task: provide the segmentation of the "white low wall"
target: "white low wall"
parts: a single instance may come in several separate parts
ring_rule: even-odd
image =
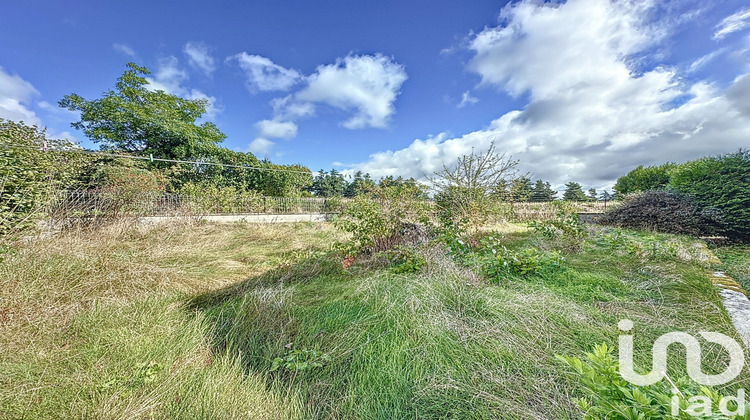
[[[328,217],[324,214],[293,214],[277,215],[255,214],[249,214],[247,215],[209,215],[196,217],[199,220],[229,223],[235,222],[258,223],[278,223],[301,222],[326,222]],[[180,218],[173,216],[150,216],[138,218],[140,223],[149,224],[157,224],[175,220]]]

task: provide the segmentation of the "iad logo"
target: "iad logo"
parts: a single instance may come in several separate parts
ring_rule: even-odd
[[[732,338],[720,333],[712,332],[699,332],[706,341],[720,344],[729,352],[730,362],[724,373],[714,375],[703,374],[701,367],[701,349],[700,344],[694,336],[683,332],[671,332],[661,336],[655,341],[652,351],[652,369],[650,373],[642,375],[635,372],[633,364],[633,336],[629,334],[620,334],[619,339],[619,365],[621,376],[630,383],[641,386],[651,385],[663,379],[667,370],[667,351],[670,344],[677,343],[682,344],[686,349],[686,364],[689,377],[698,384],[709,386],[723,385],[735,379],[741,372],[744,366],[744,354],[741,346]],[[624,332],[632,331],[633,321],[625,319],[618,323],[619,329]]]
[[[619,368],[621,376],[630,383],[641,386],[652,385],[665,377],[667,369],[667,351],[670,344],[678,343],[686,348],[686,366],[689,377],[698,384],[709,386],[713,386],[726,384],[735,379],[741,372],[744,366],[744,355],[742,347],[732,338],[720,333],[712,332],[699,332],[706,341],[719,344],[728,352],[730,359],[729,364],[723,373],[715,375],[704,374],[701,368],[701,346],[697,339],[692,335],[682,332],[672,332],[660,336],[655,342],[652,349],[652,370],[646,375],[636,373],[633,364],[633,336],[629,334],[621,334],[619,338]],[[721,398],[718,405],[719,411],[725,416],[736,415],[745,416],[745,389],[739,389],[737,397],[729,396]],[[691,405],[683,412],[692,416],[700,416],[711,415],[712,401],[708,396],[698,395],[686,399]],[[632,321],[625,319],[618,323],[619,329],[624,332],[630,332],[634,326]],[[673,395],[671,402],[672,415],[677,416],[680,412],[678,395]],[[673,393],[680,393],[675,387]],[[729,409],[731,403],[736,409]]]

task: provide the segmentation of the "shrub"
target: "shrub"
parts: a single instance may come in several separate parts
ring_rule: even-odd
[[[486,254],[479,258],[478,262],[482,270],[482,274],[495,281],[508,275],[527,276],[542,274],[548,274],[561,271],[563,267],[564,258],[556,252],[544,253],[540,252],[537,248],[528,248],[518,251],[510,250],[502,246],[500,249],[494,249],[492,254]]]
[[[519,181],[517,166],[519,162],[497,152],[493,141],[486,150],[481,152],[472,149],[471,153],[459,156],[454,165],[449,167],[444,164],[442,170],[436,172],[430,179],[433,187],[437,193],[435,199],[440,212],[441,220],[444,226],[461,233],[465,228],[473,228],[475,232],[488,220],[492,206],[492,196],[499,186],[506,186]]]
[[[640,166],[621,177],[617,179],[614,189],[620,196],[633,193],[666,188],[670,180],[670,172],[677,166],[672,163],[667,163],[663,165],[650,167]]]
[[[536,248],[526,248],[519,251],[508,249],[503,245],[500,237],[496,234],[489,234],[478,239],[474,239],[467,242],[450,233],[442,237],[449,249],[449,253],[459,262],[468,266],[479,267],[482,274],[492,281],[496,281],[506,276],[528,276],[558,272],[563,270],[564,259],[558,252],[544,253]]]
[[[666,233],[683,234],[697,236],[714,234],[720,230],[721,222],[717,212],[710,209],[705,209],[691,200],[688,196],[672,191],[648,191],[628,196],[622,205],[610,209],[597,220],[602,224],[641,230],[652,230]]]
[[[77,222],[89,222],[115,219],[125,214],[142,214],[153,204],[154,199],[162,195],[166,189],[168,179],[159,172],[147,170],[142,162],[134,162],[126,159],[122,159],[113,161],[108,159],[96,163],[89,170],[87,186],[93,194],[88,201],[78,202],[74,195],[68,198],[73,201],[56,209],[56,216],[65,219],[71,216],[83,216]],[[69,211],[68,204],[73,204],[74,211]]]
[[[153,194],[162,194],[166,189],[168,179],[159,172],[149,170],[140,166],[136,163],[124,159],[113,163],[108,163],[98,168],[91,177],[91,186],[101,191],[109,193],[126,202],[132,202],[137,200],[144,195]]]
[[[221,187],[208,182],[195,184],[190,182],[185,184],[180,188],[179,193],[189,198],[192,211],[200,214],[260,212],[265,211],[264,199],[257,191],[245,191],[239,190],[233,186],[227,186]]]
[[[588,235],[585,227],[574,207],[569,203],[560,201],[551,203],[557,210],[556,217],[550,220],[538,221],[533,221],[528,224],[533,230],[548,239],[561,239],[568,250],[579,250]]]
[[[375,253],[388,250],[400,245],[413,245],[426,241],[432,227],[431,221],[429,217],[429,207],[427,203],[399,187],[383,187],[373,197],[359,196],[351,201],[335,221],[337,227],[352,234],[352,240],[344,246],[344,252],[353,255],[363,252]]]
[[[750,241],[750,150],[739,150],[738,152],[719,156],[705,158],[679,165],[671,174],[670,185],[677,190],[690,196],[693,201],[706,208],[711,208],[720,210],[725,234],[735,240]]]
[[[487,222],[491,213],[493,201],[490,197],[486,195],[484,190],[479,188],[472,188],[456,186],[449,186],[435,195],[435,201],[439,211],[440,221],[445,228],[453,229],[459,232],[463,232],[468,229],[475,231]]]
[[[413,249],[401,246],[398,246],[393,249],[385,252],[385,255],[391,263],[391,271],[398,274],[409,273],[416,273],[421,271],[426,265],[426,260],[423,256],[419,254]]]
[[[44,130],[37,127],[0,119],[0,184],[0,236],[31,226],[36,218],[58,190],[76,185],[78,178],[90,159],[79,153],[70,152],[75,146],[67,140],[48,139]]]

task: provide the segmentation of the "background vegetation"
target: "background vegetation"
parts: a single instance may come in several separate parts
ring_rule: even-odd
[[[680,228],[676,225],[696,226],[705,223],[707,229],[703,229],[703,234],[722,234],[735,241],[750,241],[750,152],[742,149],[736,152],[718,156],[706,157],[678,165],[668,163],[662,166],[645,168],[639,167],[618,179],[615,189],[619,194],[667,189],[675,193],[650,194],[629,203],[628,214],[623,207],[619,212],[606,219],[619,226],[638,228],[644,228],[646,224],[650,224],[650,228],[667,232],[674,232]],[[652,219],[648,221],[644,219],[651,217],[657,209],[661,209],[663,214],[660,220]],[[676,199],[679,195],[682,209],[675,207]],[[666,215],[672,215],[675,219],[670,221]],[[657,203],[656,197],[661,199],[661,204]],[[701,220],[707,216],[710,220]]]

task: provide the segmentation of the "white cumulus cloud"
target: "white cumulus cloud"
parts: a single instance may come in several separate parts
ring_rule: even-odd
[[[13,121],[23,122],[27,125],[35,125],[41,128],[45,128],[45,124],[31,107],[34,105],[34,100],[41,95],[31,83],[16,74],[8,74],[0,65],[0,118]],[[67,119],[77,116],[77,113],[69,112],[42,100],[36,103],[36,107],[45,111],[47,116],[58,117],[63,116]],[[57,131],[53,129],[47,129],[47,137],[66,139],[72,142],[77,141],[70,131]]]
[[[210,53],[209,48],[206,44],[198,42],[188,42],[183,46],[183,51],[188,57],[188,62],[191,66],[204,72],[208,77],[212,74],[216,68],[214,59]]]
[[[347,111],[354,112],[353,116],[343,123],[345,128],[386,127],[391,116],[395,111],[393,103],[400,92],[401,85],[406,81],[407,75],[403,66],[380,54],[375,55],[349,56],[339,60],[334,64],[319,66],[316,72],[307,78],[307,86],[296,94],[296,99],[304,102],[323,103]]]
[[[267,155],[270,151],[275,143],[265,138],[259,137],[252,141],[249,145],[249,151],[256,155]]]
[[[340,125],[349,129],[358,129],[370,127],[385,128],[395,111],[394,103],[407,76],[403,66],[380,54],[355,56],[349,55],[331,64],[319,66],[313,74],[304,76],[295,71],[278,66],[266,58],[242,53],[232,57],[247,65],[248,83],[251,90],[287,90],[298,82],[305,82],[299,89],[282,97],[274,98],[270,103],[273,108],[273,118],[260,121],[256,124],[261,139],[274,138],[294,138],[298,132],[297,120],[314,116],[318,106],[327,106],[339,109],[351,116]]]
[[[609,187],[615,179],[637,166],[689,160],[703,155],[730,152],[745,144],[750,135],[750,110],[745,104],[750,91],[750,75],[739,76],[726,92],[708,82],[688,82],[673,68],[657,65],[650,69],[633,69],[634,58],[665,38],[669,29],[649,21],[647,3],[615,2],[604,0],[571,0],[563,4],[526,0],[506,6],[502,12],[500,26],[486,28],[471,39],[468,45],[474,55],[467,69],[479,75],[483,85],[517,96],[528,93],[529,101],[524,107],[501,115],[482,129],[455,138],[443,134],[414,142],[404,149],[377,153],[354,167],[376,176],[403,175],[420,178],[439,170],[443,162],[450,164],[460,155],[484,149],[493,141],[497,148],[521,160],[522,169],[561,187],[564,182],[576,181],[595,188]]]
[[[30,109],[33,98],[39,96],[39,92],[35,89],[33,85],[18,75],[12,75],[8,73],[0,66],[0,118],[16,121],[23,121],[28,124],[33,125],[40,125],[41,121],[33,110]]]
[[[295,119],[309,117],[315,114],[315,107],[313,103],[299,101],[294,98],[294,95],[287,95],[286,97],[280,98],[276,98],[271,101],[275,117],[283,119]]]
[[[216,98],[196,89],[186,88],[183,84],[189,77],[186,71],[180,68],[178,59],[174,56],[170,56],[165,58],[160,59],[156,71],[152,73],[152,77],[146,77],[148,83],[148,88],[155,91],[159,90],[191,100],[202,99],[207,101],[206,116],[212,118],[216,116],[222,110],[217,104]]]
[[[251,91],[284,91],[288,90],[301,80],[302,75],[295,70],[286,68],[275,63],[268,58],[262,56],[249,54],[243,52],[227,58],[228,61],[236,61],[246,74],[246,84]]]
[[[264,138],[280,138],[289,139],[295,137],[297,134],[298,127],[294,122],[273,120],[262,120],[255,124],[255,125],[258,130],[258,136]]]

